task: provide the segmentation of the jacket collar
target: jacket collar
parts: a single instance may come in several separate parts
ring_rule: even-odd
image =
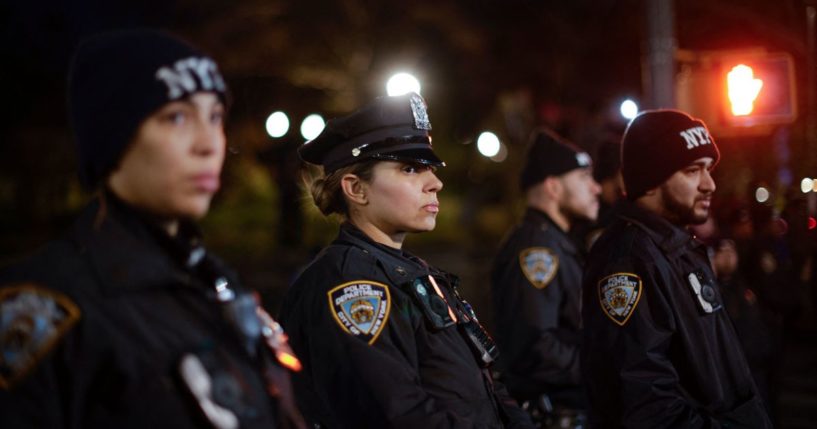
[[[73,236],[81,252],[87,255],[91,265],[98,277],[103,291],[111,293],[152,288],[194,284],[194,278],[189,271],[184,268],[180,250],[173,248],[172,238],[168,236],[143,213],[137,211],[120,201],[108,192],[104,197],[95,199],[81,213],[73,229]]]
[[[549,215],[544,212],[534,208],[528,207],[523,218],[524,223],[539,224],[543,231],[548,230],[552,231],[558,238],[563,250],[569,253],[576,254],[579,252],[573,240],[569,237],[567,233],[560,228],[552,219]]]
[[[703,244],[684,228],[679,227],[671,223],[662,217],[648,210],[641,208],[634,203],[629,201],[621,205],[620,217],[624,220],[634,224],[646,232],[665,254],[670,255],[690,247],[697,247]]]
[[[345,222],[341,226],[338,236],[334,243],[349,245],[359,248],[377,260],[386,275],[393,284],[399,285],[419,277],[427,276],[433,270],[426,262],[406,251],[389,247],[374,241],[361,230],[349,222]]]

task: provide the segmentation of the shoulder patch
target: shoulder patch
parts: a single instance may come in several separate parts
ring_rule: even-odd
[[[638,275],[630,273],[615,273],[600,280],[598,284],[599,296],[601,306],[606,315],[618,325],[623,326],[628,320],[634,311],[642,295],[642,282]]]
[[[3,287],[0,291],[0,353],[0,388],[8,389],[28,373],[51,349],[58,341],[80,318],[80,310],[72,300],[60,293],[32,283],[26,283]]]
[[[557,272],[559,264],[559,259],[555,252],[548,248],[542,247],[532,247],[520,251],[519,260],[522,272],[530,283],[535,287],[539,289],[545,288],[551,281]]]
[[[367,341],[370,345],[374,343],[386,324],[390,310],[391,300],[388,286],[382,283],[366,280],[356,280],[338,285],[327,292],[330,309],[334,319],[344,331]]]

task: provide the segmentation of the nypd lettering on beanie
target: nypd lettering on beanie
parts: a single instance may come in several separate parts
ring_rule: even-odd
[[[176,100],[187,94],[191,94],[198,91],[205,91],[224,92],[226,88],[223,78],[219,72],[216,63],[207,57],[189,57],[177,61],[171,66],[163,66],[158,69],[155,75],[157,79],[164,83],[168,89],[167,96],[169,100]]]
[[[714,140],[703,122],[677,110],[664,109],[643,111],[629,125],[622,139],[621,170],[628,199],[635,200],[642,196],[649,190],[659,186],[675,173],[703,157],[713,158],[713,166],[719,161],[720,154]]]
[[[685,140],[687,149],[692,149],[701,145],[712,144],[712,140],[707,129],[702,126],[696,126],[679,132],[679,135]]]

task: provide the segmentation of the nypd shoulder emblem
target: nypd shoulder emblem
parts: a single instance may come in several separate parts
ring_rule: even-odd
[[[600,280],[598,284],[599,290],[599,297],[601,306],[606,315],[618,325],[623,326],[631,316],[640,300],[642,293],[641,287],[642,283],[640,277],[631,273],[615,273]]]
[[[520,253],[519,258],[521,269],[528,281],[535,287],[539,289],[545,288],[551,281],[557,272],[559,264],[559,258],[551,249],[543,247],[534,247],[525,249]]]
[[[63,294],[35,284],[28,283],[4,287],[0,290],[0,388],[8,389],[29,372],[51,349],[58,341],[80,318],[80,312],[76,304]]]
[[[360,337],[367,341],[370,345],[374,343],[385,326],[389,316],[391,300],[388,286],[381,283],[365,280],[357,280],[339,285],[333,288],[327,293],[330,307],[333,317],[343,330],[350,334]]]

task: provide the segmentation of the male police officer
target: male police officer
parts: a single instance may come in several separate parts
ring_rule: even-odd
[[[628,201],[619,216],[603,234],[592,249],[584,279],[583,309],[584,335],[582,362],[590,405],[591,427],[705,428],[714,427],[771,427],[731,323],[722,307],[722,298],[715,281],[705,249],[685,228],[690,225],[703,223],[707,219],[715,185],[710,172],[719,159],[719,151],[702,121],[675,110],[646,111],[634,119],[623,136],[622,169]]]
[[[521,224],[515,227],[507,237],[494,263],[491,277],[497,327],[497,339],[502,353],[502,377],[512,395],[521,401],[537,400],[545,393],[556,407],[566,411],[584,408],[583,388],[580,383],[579,359],[582,253],[568,236],[569,228],[579,219],[594,221],[598,212],[600,187],[592,178],[590,155],[548,131],[534,133],[520,181],[520,187],[525,193],[528,208]]]

